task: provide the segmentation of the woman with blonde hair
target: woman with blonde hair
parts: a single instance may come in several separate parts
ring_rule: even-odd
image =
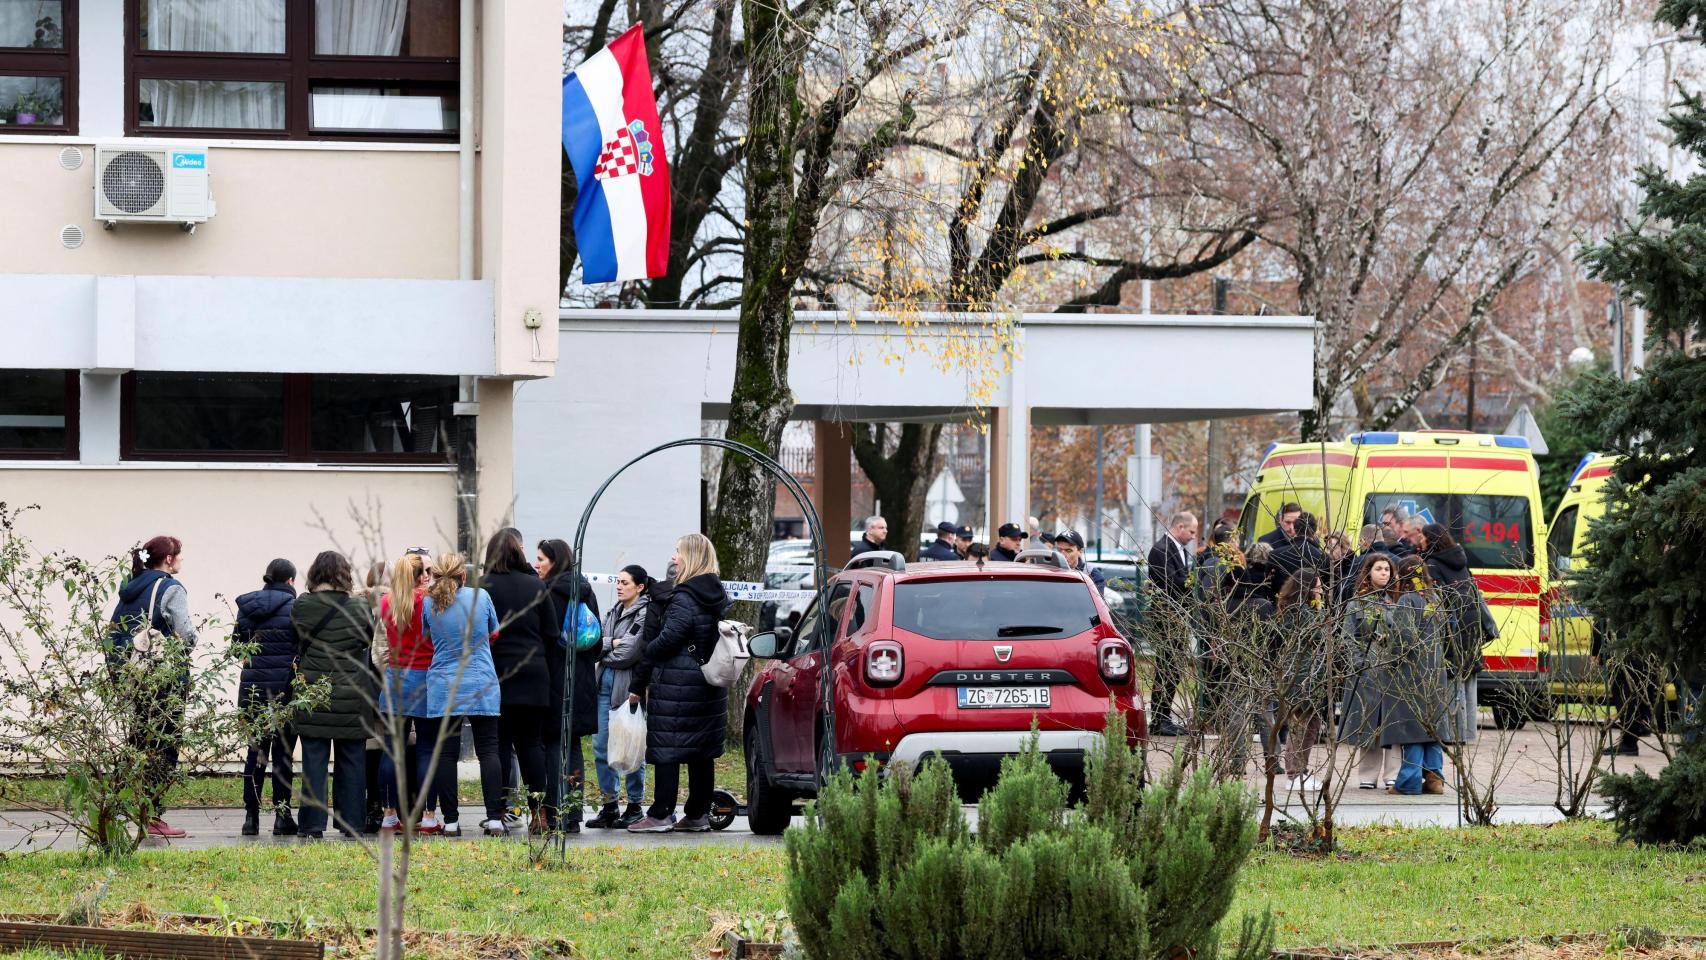
[[[431,785],[443,813],[443,832],[447,837],[460,835],[456,766],[461,747],[461,728],[465,719],[471,727],[479,764],[485,817],[481,825],[488,835],[504,835],[503,776],[497,751],[501,693],[490,645],[499,627],[492,599],[485,590],[467,586],[467,565],[459,553],[443,553],[434,564],[436,575],[422,606],[423,625],[433,642],[432,661],[427,674],[426,714],[440,722],[427,726],[439,746]]]
[[[433,656],[433,644],[423,624],[422,610],[426,592],[432,581],[432,568],[424,552],[408,552],[393,565],[389,592],[380,601],[380,618],[386,639],[387,659],[386,681],[381,704],[389,722],[380,774],[384,797],[384,811],[381,829],[395,829],[400,826],[399,807],[412,808],[424,787],[426,795],[418,830],[429,834],[443,831],[437,816],[436,793],[422,782],[430,757],[436,725],[427,724],[427,679]],[[401,757],[392,757],[398,744],[404,745]]]
[[[716,554],[710,540],[695,532],[679,539],[671,563],[676,568],[675,586],[658,634],[646,644],[644,659],[650,670],[636,672],[629,702],[648,698],[647,761],[654,766],[654,801],[644,818],[627,826],[631,832],[702,832],[710,829],[708,816],[714,788],[714,761],[724,750],[728,691],[707,682],[701,668],[710,659],[719,637],[719,623],[731,603],[720,579]],[[674,819],[682,764],[688,766],[688,792],[681,822]]]

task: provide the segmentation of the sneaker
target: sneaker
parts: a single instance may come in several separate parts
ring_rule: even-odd
[[[318,840],[323,838],[323,831],[306,831],[299,834],[300,838],[306,840]]]
[[[434,835],[444,833],[446,825],[440,822],[435,815],[429,814],[422,817],[416,828],[417,834]]]
[[[585,826],[590,829],[613,829],[618,827],[621,818],[619,804],[612,802],[602,806],[597,816],[586,822]]]
[[[674,824],[673,832],[689,832],[694,833],[707,832],[712,829],[708,815],[696,818],[684,819]]]
[[[617,822],[619,828],[624,829],[644,818],[645,814],[641,804],[637,802],[629,803]]]
[[[187,832],[183,829],[172,826],[162,819],[155,818],[148,826],[147,831],[148,836],[163,839],[173,839],[187,836]]]
[[[1389,789],[1395,786],[1395,778],[1388,777],[1384,781],[1385,786]]]
[[[440,831],[444,837],[461,837],[459,822],[447,821],[442,824]]]
[[[380,832],[394,832],[400,829],[400,819],[398,815],[394,813],[388,813],[383,816],[380,827]]]
[[[1306,774],[1298,776],[1291,777],[1288,783],[1289,792],[1316,793],[1321,790],[1321,784],[1311,775]]]
[[[1359,782],[1359,789],[1370,790],[1375,790],[1379,786],[1376,781],[1366,780]]]
[[[663,833],[672,832],[675,828],[673,817],[666,819],[660,819],[647,816],[627,826],[628,832],[643,833]]]
[[[502,837],[507,836],[508,832],[505,822],[500,819],[490,819],[482,822],[481,826],[485,835]]]

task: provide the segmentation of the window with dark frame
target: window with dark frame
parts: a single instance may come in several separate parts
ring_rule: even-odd
[[[77,75],[76,1],[55,0],[0,0],[0,134],[65,134],[76,132]]]
[[[456,399],[456,378],[445,376],[403,376],[201,373],[140,371],[125,375],[121,384],[121,458],[128,460],[183,460],[348,463],[450,463],[454,449],[452,409]]]
[[[127,93],[126,128],[131,135],[175,135],[310,140],[381,140],[455,141],[458,123],[458,0],[183,0],[126,0]]]
[[[79,379],[77,371],[51,370],[0,370],[0,459],[76,459],[79,454]]]

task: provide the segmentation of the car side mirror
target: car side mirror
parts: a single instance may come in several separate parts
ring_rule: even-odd
[[[778,657],[780,651],[785,649],[792,637],[792,630],[784,626],[774,630],[755,633],[749,638],[748,647],[750,655],[755,658],[772,659]]]

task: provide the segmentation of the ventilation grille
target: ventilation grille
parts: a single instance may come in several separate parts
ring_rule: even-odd
[[[126,152],[112,158],[101,172],[101,190],[106,202],[123,213],[136,214],[148,211],[161,201],[165,188],[165,178],[161,162],[153,156],[134,152]]]
[[[67,249],[77,249],[84,243],[85,235],[81,227],[74,224],[63,226],[60,232],[60,241]]]
[[[64,170],[71,171],[80,169],[84,161],[84,155],[82,150],[76,147],[68,146],[59,153],[59,163]]]

